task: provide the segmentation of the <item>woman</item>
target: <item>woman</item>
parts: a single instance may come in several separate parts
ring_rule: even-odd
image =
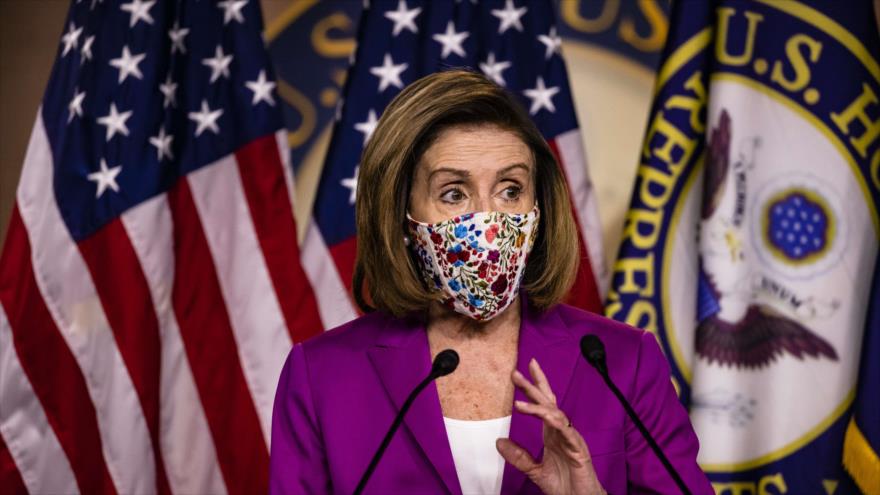
[[[561,304],[577,271],[578,242],[564,178],[546,142],[513,97],[481,75],[462,70],[432,74],[406,87],[386,109],[361,159],[357,199],[358,254],[354,278],[354,297],[367,315],[294,347],[282,372],[274,409],[271,456],[272,493],[352,493],[404,399],[429,372],[434,355],[447,348],[456,350],[461,363],[453,373],[434,382],[418,396],[366,487],[366,493],[520,493],[583,494],[642,492],[678,493],[673,482],[595,370],[580,358],[578,339],[588,332],[598,336],[607,344],[609,372],[694,493],[711,493],[711,488],[696,463],[697,439],[672,387],[667,367],[652,334]]]

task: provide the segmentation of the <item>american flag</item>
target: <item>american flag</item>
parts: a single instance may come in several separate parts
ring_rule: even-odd
[[[292,202],[292,177],[272,72],[261,37],[262,23],[258,0],[189,1],[87,0],[72,3],[51,77],[32,132],[6,242],[0,262],[0,491],[43,493],[261,493],[266,491],[271,412],[278,375],[291,344],[322,330],[316,303],[299,262]]]
[[[452,67],[468,67],[481,72],[519,96],[555,153],[567,177],[581,236],[581,261],[579,277],[569,296],[569,303],[595,311],[601,310],[599,282],[606,279],[595,196],[588,176],[585,157],[555,23],[552,1],[494,0],[479,1],[382,0],[370,2],[362,14],[353,64],[349,71],[341,107],[316,194],[312,217],[303,244],[303,264],[317,294],[324,326],[335,326],[356,316],[356,310],[349,296],[356,249],[354,206],[357,186],[359,157],[385,107],[404,86],[426,75]]]

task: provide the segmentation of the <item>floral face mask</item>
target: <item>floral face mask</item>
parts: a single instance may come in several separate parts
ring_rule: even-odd
[[[478,212],[457,216],[445,221],[433,224],[418,222],[407,215],[409,232],[412,239],[409,247],[418,259],[422,274],[428,286],[445,294],[444,304],[459,313],[480,321],[491,320],[511,304],[519,288],[528,257],[538,232],[539,209],[537,205],[528,214],[512,214],[501,212]]]

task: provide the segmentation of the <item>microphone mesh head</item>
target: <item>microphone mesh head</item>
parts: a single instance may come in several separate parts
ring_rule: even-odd
[[[594,335],[590,334],[582,337],[580,344],[582,354],[587,360],[589,362],[595,365],[595,364],[605,361],[605,352],[604,345],[600,339]]]
[[[432,374],[438,377],[446,376],[454,371],[457,367],[459,363],[459,357],[456,351],[450,349],[446,349],[437,354],[434,360],[432,367]]]

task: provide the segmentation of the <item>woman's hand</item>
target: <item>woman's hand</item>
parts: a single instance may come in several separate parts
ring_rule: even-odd
[[[531,402],[515,401],[514,406],[518,411],[538,417],[543,420],[543,433],[544,449],[542,463],[537,463],[526,450],[507,438],[499,438],[496,442],[496,448],[505,460],[524,473],[547,495],[587,495],[606,494],[597,478],[588,448],[583,438],[571,424],[569,420],[557,406],[556,399],[547,379],[536,360],[532,359],[528,365],[534,384],[524,377],[517,369],[512,375],[513,384],[522,389]]]

